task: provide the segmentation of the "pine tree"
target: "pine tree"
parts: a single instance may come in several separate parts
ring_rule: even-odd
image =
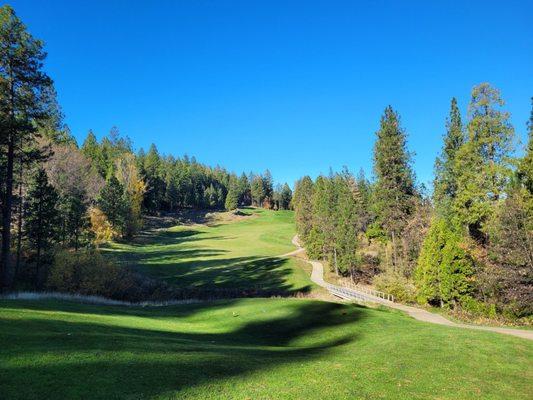
[[[58,195],[55,189],[50,185],[44,168],[39,168],[30,184],[25,205],[25,225],[24,223],[25,234],[35,255],[37,286],[41,288],[46,277],[46,265],[51,262],[50,255],[54,244],[58,237],[59,215],[57,207]]]
[[[359,228],[361,224],[359,220],[360,216],[362,203],[355,179],[345,168],[343,173],[337,176],[335,180],[337,188],[337,203],[335,212],[337,231],[335,236],[337,253],[337,263],[340,273],[345,274],[349,273],[354,280],[360,261],[358,250],[359,246],[358,239]]]
[[[293,198],[293,202],[295,213],[296,228],[300,238],[305,242],[306,242],[313,226],[312,212],[313,208],[314,185],[312,180],[309,176],[305,176],[295,183],[295,189]]]
[[[441,155],[436,159],[435,166],[434,201],[441,215],[449,213],[452,202],[456,195],[457,189],[457,177],[458,173],[455,168],[455,158],[458,150],[463,145],[465,141],[460,112],[455,98],[452,98],[451,105],[450,114],[446,124],[447,132],[444,138],[444,143]]]
[[[454,306],[472,294],[473,288],[474,262],[463,246],[464,239],[460,231],[443,218],[438,218],[433,220],[429,231],[424,241],[415,272],[415,279],[418,289],[418,302],[442,306],[447,305]]]
[[[241,177],[239,179],[239,184],[238,182],[239,190],[238,188],[239,196],[239,204],[246,206],[251,205],[251,189],[249,180],[245,173],[242,173]]]
[[[225,203],[225,209],[229,211],[230,211],[234,210],[238,208],[239,198],[239,191],[238,184],[239,183],[235,182],[230,183],[230,184],[228,192],[226,196]]]
[[[81,150],[84,156],[91,160],[92,165],[96,170],[100,176],[105,180],[107,172],[107,167],[106,162],[103,155],[101,146],[98,142],[96,137],[92,130],[90,130],[81,148]]]
[[[89,222],[87,214],[88,208],[83,195],[74,193],[64,196],[60,196],[58,203],[58,208],[62,222],[63,231],[61,234],[63,243],[69,246],[73,246],[76,251],[77,251],[80,245],[81,239],[89,225]]]
[[[260,175],[254,175],[251,181],[251,192],[252,202],[256,207],[261,207],[265,198],[265,189],[263,180]]]
[[[532,105],[530,118],[527,124],[528,128],[528,142],[525,150],[525,154],[519,164],[518,172],[518,176],[519,180],[524,186],[528,191],[531,196],[533,196],[533,98],[531,99]]]
[[[263,175],[262,177],[263,191],[264,198],[263,202],[266,202],[267,207],[271,207],[272,205],[273,195],[274,191],[273,186],[273,179],[271,174],[269,170],[267,169]]]
[[[145,198],[145,204],[146,208],[149,212],[154,213],[158,210],[160,210],[164,199],[165,187],[164,181],[162,178],[162,160],[157,148],[153,143],[144,157],[144,165],[143,165],[146,176],[148,189]]]
[[[125,199],[124,187],[114,175],[107,180],[105,185],[102,189],[98,201],[98,206],[105,215],[115,230],[119,231],[123,236],[125,233],[126,218],[128,217],[128,205]]]
[[[2,45],[0,49],[0,117],[1,127],[0,146],[1,159],[6,161],[0,181],[4,182],[2,204],[2,245],[0,255],[0,287],[10,286],[14,274],[11,264],[11,230],[14,190],[14,165],[17,158],[17,147],[31,139],[36,133],[39,121],[45,119],[47,115],[45,104],[45,93],[52,83],[43,70],[43,64],[46,54],[43,50],[43,44],[28,33],[24,25],[10,6],[0,6],[0,41]]]
[[[336,244],[337,224],[336,210],[337,198],[337,192],[334,180],[334,176],[331,171],[329,177],[319,176],[316,181],[314,186],[313,205],[313,227],[306,243],[309,244],[308,249],[310,253],[311,257],[322,258],[327,258],[338,275],[338,263],[336,262],[337,252]]]
[[[414,174],[411,168],[411,157],[406,147],[406,135],[400,124],[399,115],[388,105],[381,119],[380,128],[377,133],[377,139],[374,149],[374,169],[377,180],[375,188],[374,207],[379,223],[393,240],[401,234],[414,207],[413,196],[415,197]]]
[[[285,183],[281,188],[280,192],[279,207],[281,209],[286,210],[290,209],[291,205],[292,197],[292,191],[287,183]]]
[[[468,140],[457,152],[455,162],[455,168],[457,172],[457,191],[453,206],[454,217],[460,226],[465,226],[473,239],[483,242],[487,239],[483,230],[483,225],[491,216],[495,204],[504,194],[511,175],[510,161],[513,148],[514,131],[509,122],[509,113],[499,110],[504,103],[500,96],[499,91],[484,83],[473,88],[472,97],[469,107]]]

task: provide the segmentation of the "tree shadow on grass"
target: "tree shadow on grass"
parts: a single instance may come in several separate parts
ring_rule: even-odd
[[[231,289],[243,289],[258,290],[271,295],[292,295],[298,292],[308,293],[311,289],[311,285],[295,286],[295,282],[291,282],[291,277],[294,272],[290,264],[290,259],[277,257],[243,257],[221,258],[210,258],[211,254],[198,250],[197,257],[176,257],[174,252],[165,255],[160,252],[151,257],[145,254],[143,260],[137,260],[137,270],[163,280],[169,284],[179,288],[192,288],[200,290]]]
[[[41,318],[7,320],[0,335],[6,342],[14,344],[4,353],[9,357],[25,357],[26,363],[1,363],[0,372],[5,399],[16,398],[81,398],[85,399],[114,398],[146,398],[166,394],[178,395],[183,390],[204,392],[206,384],[212,387],[226,380],[286,364],[309,362],[328,354],[338,347],[353,341],[358,337],[348,329],[333,329],[339,326],[354,323],[364,317],[364,311],[357,307],[314,301],[295,301],[286,304],[288,311],[279,317],[269,317],[258,310],[251,321],[240,320],[229,315],[233,329],[219,333],[196,332],[190,323],[162,327],[147,320],[144,329],[134,328],[135,322],[126,327],[117,325],[125,323],[100,318],[71,322],[62,314],[48,314]],[[211,312],[213,304],[208,303],[188,308],[188,312]],[[179,308],[170,306],[169,310],[151,310],[152,317],[158,319]],[[47,308],[65,312],[63,304],[49,303]],[[125,310],[128,315],[146,316],[138,310]],[[81,306],[96,313],[103,307]],[[221,303],[231,311],[229,304],[238,305],[239,301]],[[114,314],[125,308],[114,307]],[[21,303],[10,302],[14,309]]]

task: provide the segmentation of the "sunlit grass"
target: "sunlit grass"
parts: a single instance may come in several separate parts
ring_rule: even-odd
[[[236,288],[241,289],[256,288],[285,292],[309,291],[313,287],[302,261],[278,256],[294,250],[291,240],[295,233],[293,211],[274,211],[259,209],[249,209],[245,211],[250,216],[231,222],[224,222],[209,224],[181,225],[144,234],[133,243],[114,243],[106,250],[118,260],[128,264],[141,272],[163,280],[173,285],[184,288]]]
[[[0,301],[0,398],[6,399],[310,399],[529,399],[533,364],[533,344],[529,341],[497,334],[445,327],[418,322],[396,312],[308,300],[286,299],[246,299],[153,308],[84,305],[54,301]]]

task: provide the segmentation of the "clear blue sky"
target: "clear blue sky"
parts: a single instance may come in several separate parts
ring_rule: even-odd
[[[431,181],[434,158],[438,154],[451,96],[456,96],[464,113],[472,86],[486,80],[501,90],[519,137],[524,139],[533,91],[533,1],[216,1],[212,0],[166,1],[18,1],[10,2],[34,35],[44,40],[49,54],[45,67],[55,81],[68,126],[80,142],[91,128],[100,137],[115,125],[140,148],[154,142],[162,152],[178,155],[188,154],[209,165],[219,164],[237,172],[270,168],[276,181],[292,182],[301,175],[327,173],[330,166],[337,171],[344,165],[355,171],[362,167],[370,173],[374,138],[383,109],[390,103],[401,115],[411,150],[415,152],[415,169],[420,182]]]

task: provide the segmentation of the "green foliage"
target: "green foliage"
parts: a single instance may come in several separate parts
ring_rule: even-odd
[[[287,183],[285,183],[282,187],[280,192],[279,193],[279,204],[278,209],[285,210],[287,210],[291,208],[292,199],[293,193],[292,195],[292,191]]]
[[[532,108],[530,118],[528,122],[528,142],[526,146],[525,153],[524,157],[520,161],[517,174],[519,180],[528,191],[533,198],[533,97],[532,100]]]
[[[111,176],[107,181],[105,185],[102,189],[98,201],[98,205],[114,228],[124,234],[125,232],[126,220],[128,216],[128,207],[123,186],[115,176]]]
[[[377,139],[374,148],[374,170],[377,179],[373,199],[373,205],[378,221],[390,237],[399,235],[404,229],[408,219],[413,211],[414,205],[413,198],[416,194],[414,184],[414,174],[411,168],[411,156],[407,150],[406,132],[401,128],[399,115],[388,105],[381,119],[380,128],[376,133]]]
[[[453,205],[454,216],[459,224],[468,228],[471,236],[478,241],[486,241],[486,236],[483,230],[484,223],[490,218],[494,202],[504,195],[511,175],[510,162],[514,137],[514,131],[509,122],[509,113],[499,110],[504,103],[500,96],[499,91],[484,83],[475,87],[472,91],[472,97],[469,107],[468,140],[457,152],[455,163],[455,169],[460,172],[457,178],[457,195]]]
[[[5,5],[0,8],[0,157],[0,187],[2,194],[2,218],[0,262],[0,287],[10,287],[15,272],[11,264],[11,229],[14,193],[16,182],[14,171],[17,160],[19,165],[19,181],[25,168],[40,160],[44,154],[35,144],[35,139],[39,134],[38,129],[49,117],[49,107],[53,97],[52,80],[44,73],[43,63],[46,57],[42,41],[34,38],[9,5]],[[18,182],[20,186],[24,182]]]
[[[472,294],[474,288],[472,280],[475,270],[474,262],[464,246],[464,237],[450,226],[449,222],[443,219],[434,219],[423,244],[415,273],[415,279],[418,289],[418,302],[442,305],[454,305],[461,302]]]
[[[226,196],[225,205],[225,209],[229,211],[231,211],[237,209],[239,204],[239,189],[237,185],[237,183],[231,183],[228,192]]]
[[[493,303],[486,303],[475,299],[471,297],[467,297],[462,300],[461,305],[461,310],[469,314],[474,317],[482,317],[494,319],[498,316],[496,305]]]
[[[295,212],[296,227],[300,238],[305,242],[309,242],[308,237],[313,226],[312,218],[314,189],[314,185],[312,180],[309,176],[305,176],[295,183],[295,189],[293,199],[293,205]]]
[[[51,262],[51,258],[53,247],[57,240],[59,235],[58,227],[60,222],[58,208],[58,195],[55,189],[48,183],[48,179],[44,168],[39,168],[33,178],[28,189],[27,199],[25,203],[25,220],[24,227],[25,235],[31,247],[37,270],[37,286],[41,286],[46,276],[46,266]]]
[[[412,281],[405,277],[404,275],[396,273],[392,271],[388,271],[375,276],[373,280],[373,283],[377,290],[393,295],[395,299],[395,301],[411,303],[415,301],[416,295],[416,288]]]
[[[383,243],[387,241],[388,240],[388,236],[379,223],[375,222],[369,226],[368,227],[365,233],[367,238],[370,239],[374,239],[379,241]]]
[[[465,142],[465,137],[462,124],[460,112],[455,98],[452,98],[451,105],[450,114],[446,124],[447,132],[444,138],[444,144],[441,156],[436,158],[435,167],[434,194],[434,201],[440,214],[445,215],[449,214],[452,201],[455,199],[457,191],[457,177],[460,171],[456,170],[455,158],[458,151]]]
[[[88,243],[88,228],[89,226],[88,209],[87,205],[84,201],[83,196],[72,194],[65,196],[61,196],[59,200],[59,210],[62,221],[61,226],[61,240],[65,245],[74,247],[77,250],[83,242]]]

